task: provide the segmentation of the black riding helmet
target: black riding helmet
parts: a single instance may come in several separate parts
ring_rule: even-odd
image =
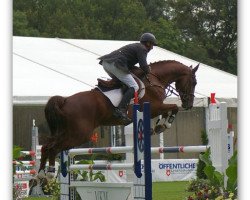
[[[155,46],[157,46],[157,42],[155,36],[151,33],[146,33],[142,34],[140,38],[140,42],[150,42]]]

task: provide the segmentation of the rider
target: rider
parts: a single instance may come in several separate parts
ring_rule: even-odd
[[[132,76],[129,71],[131,67],[138,63],[139,63],[140,67],[146,74],[150,72],[150,68],[148,65],[146,60],[148,52],[157,44],[155,36],[151,33],[143,33],[140,38],[140,43],[135,43],[124,46],[119,49],[112,52],[97,59],[101,59],[100,63],[103,67],[106,72],[114,79],[118,79],[126,85],[129,86],[117,108],[115,109],[114,116],[120,119],[125,123],[131,122],[131,119],[127,115],[127,107],[130,101],[134,97],[134,93],[138,91],[139,87],[137,83]]]

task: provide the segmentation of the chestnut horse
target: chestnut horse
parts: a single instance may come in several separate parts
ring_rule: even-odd
[[[81,92],[68,97],[54,96],[49,100],[45,108],[45,116],[51,132],[51,138],[47,143],[43,145],[39,172],[44,172],[46,160],[49,159],[49,171],[52,172],[55,165],[55,158],[58,153],[78,146],[89,141],[94,129],[99,126],[106,125],[122,125],[121,121],[120,121],[113,116],[114,107],[108,98],[98,89],[94,89],[90,91]],[[142,79],[145,86],[145,95],[139,100],[139,104],[143,105],[143,102],[150,102],[151,106],[151,119],[161,114],[163,118],[169,117],[169,112],[175,115],[178,111],[178,108],[176,104],[164,104],[163,102],[166,97],[166,89],[171,83],[175,82],[175,86],[176,90],[179,94],[184,109],[191,109],[193,105],[195,87],[197,83],[195,73],[200,65],[197,65],[194,69],[192,66],[188,67],[177,61],[160,61],[150,64],[151,72]],[[135,67],[132,72],[140,77],[140,68]],[[128,116],[132,117],[131,111],[131,106],[129,106]]]

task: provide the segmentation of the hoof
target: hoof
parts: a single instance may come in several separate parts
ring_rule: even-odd
[[[47,179],[45,178],[40,179],[36,178],[37,179],[31,179],[29,182],[30,191],[29,189],[29,195],[34,196],[43,196],[45,194],[43,190],[43,189],[48,183]]]
[[[34,187],[38,185],[38,180],[36,178],[32,178],[34,179],[29,180],[29,186],[30,188]]]
[[[169,128],[167,129],[171,128],[172,124],[171,123],[167,123],[167,121],[165,124],[166,128]]]
[[[46,177],[49,181],[50,180],[54,178],[55,177],[55,173],[53,172],[47,172]]]
[[[166,126],[165,124],[161,125],[157,125],[154,129],[155,134],[160,134],[160,133],[165,131],[167,127]]]
[[[157,133],[155,133],[153,128],[151,128],[150,131],[150,135],[155,135]]]
[[[125,125],[126,126],[133,122],[130,118],[126,118],[128,119],[121,119],[121,123]]]
[[[37,178],[41,179],[46,178],[45,171],[44,170],[40,170],[37,176]]]

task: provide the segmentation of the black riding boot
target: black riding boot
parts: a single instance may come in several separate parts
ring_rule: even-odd
[[[114,116],[120,119],[125,123],[131,123],[132,121],[127,115],[127,107],[131,99],[133,98],[135,90],[132,87],[128,89],[125,93],[121,101],[116,109],[115,108]]]

